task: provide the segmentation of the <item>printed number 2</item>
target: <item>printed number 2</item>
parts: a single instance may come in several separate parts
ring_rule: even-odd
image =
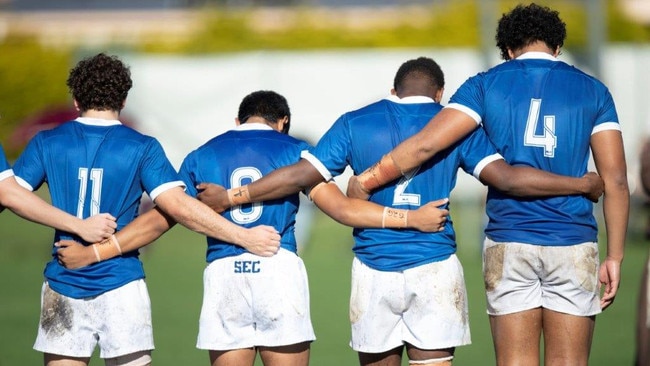
[[[524,145],[527,146],[544,147],[544,157],[554,157],[555,149],[557,145],[557,138],[555,134],[555,115],[549,115],[543,116],[544,125],[543,132],[540,136],[536,133],[542,99],[531,99],[531,103],[527,120],[524,141]]]
[[[90,217],[100,213],[100,205],[103,173],[103,169],[90,169],[90,178],[88,168],[79,168],[78,177],[80,185],[78,200],[77,217],[84,219],[83,215],[86,197],[86,195],[89,179],[92,183],[91,188],[91,196]]]
[[[417,173],[421,167],[418,167],[406,173],[405,173],[396,186],[394,190],[393,201],[393,205],[407,205],[420,206],[421,200],[421,194],[404,193],[407,187],[413,178]]]
[[[236,223],[241,224],[251,223],[257,220],[261,217],[263,209],[263,204],[260,202],[256,203],[252,203],[248,209],[244,210],[241,205],[236,206],[232,208],[231,213],[232,220]],[[260,179],[262,176],[261,172],[256,167],[240,167],[233,171],[230,178],[231,187],[239,187],[247,183]]]

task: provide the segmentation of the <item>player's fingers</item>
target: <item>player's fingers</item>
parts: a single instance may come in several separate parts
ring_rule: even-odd
[[[57,242],[53,245],[55,245],[55,247],[60,248],[57,251],[57,252],[66,248],[70,245],[69,244],[65,242]]]
[[[200,195],[205,189],[207,189],[209,185],[208,183],[207,183],[200,183],[196,185],[196,188]]]
[[[445,205],[449,200],[448,198],[445,198],[437,200],[431,202],[434,206],[439,207]]]
[[[115,221],[117,219],[109,213],[100,213],[99,215],[104,218],[111,221]]]

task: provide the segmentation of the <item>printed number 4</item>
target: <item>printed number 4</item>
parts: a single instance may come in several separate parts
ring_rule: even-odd
[[[531,103],[527,120],[524,141],[524,145],[527,146],[544,147],[544,157],[554,157],[555,149],[557,145],[557,138],[555,134],[555,115],[549,115],[543,116],[544,125],[542,134],[536,134],[542,99],[531,99]]]

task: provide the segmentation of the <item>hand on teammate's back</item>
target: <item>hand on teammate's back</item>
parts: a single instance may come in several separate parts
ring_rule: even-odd
[[[587,172],[583,177],[583,179],[586,179],[588,183],[590,188],[588,192],[584,195],[593,202],[597,202],[604,192],[604,182],[598,174],[594,172]]]
[[[265,257],[270,257],[276,254],[280,248],[280,241],[281,237],[277,230],[271,226],[264,225],[260,225],[245,230],[245,236],[242,240],[241,246],[253,254]]]
[[[408,218],[409,226],[423,232],[436,232],[443,231],[449,214],[449,210],[438,207],[443,206],[448,202],[448,198],[438,200],[429,202],[416,210],[409,211]]]
[[[117,226],[115,217],[107,213],[101,213],[92,216],[84,220],[78,232],[78,235],[87,242],[98,242],[109,237],[114,233]]]
[[[87,266],[97,261],[95,254],[90,248],[72,240],[61,240],[54,245],[58,248],[57,253],[58,260],[66,269],[76,269]]]
[[[197,199],[211,208],[216,212],[220,213],[231,207],[228,197],[227,192],[225,188],[219,185],[211,183],[201,183],[196,187],[198,191]]]

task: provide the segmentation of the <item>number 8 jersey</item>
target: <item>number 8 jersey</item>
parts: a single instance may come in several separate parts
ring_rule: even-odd
[[[215,137],[189,154],[184,160],[179,172],[180,176],[187,185],[187,193],[193,196],[197,194],[196,185],[205,182],[215,183],[227,188],[238,187],[252,182],[276,169],[295,163],[300,159],[301,153],[311,147],[306,142],[281,133],[262,123],[243,123],[232,130]],[[253,227],[261,224],[273,226],[281,234],[281,247],[290,251],[296,253],[295,220],[299,205],[299,194],[294,194],[284,198],[233,207],[221,214],[227,219],[245,227]],[[207,237],[207,262],[226,257],[239,255],[247,251],[242,247],[210,237]]]

